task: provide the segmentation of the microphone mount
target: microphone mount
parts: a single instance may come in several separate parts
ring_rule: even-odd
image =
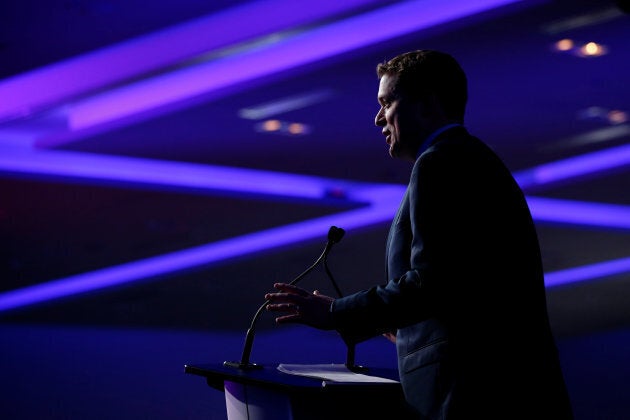
[[[245,370],[259,369],[263,366],[250,362],[250,358],[255,332],[255,326],[264,309],[271,302],[265,299],[265,302],[258,308],[246,333],[245,341],[242,356],[240,362],[228,361],[224,362],[224,366],[232,367]],[[295,285],[313,270],[323,261],[326,272],[340,297],[343,297],[327,265],[327,257],[334,244],[339,242],[345,234],[344,230],[335,226],[331,226],[328,233],[327,243],[322,253],[313,264],[288,284]],[[346,363],[347,367],[352,370],[349,364],[350,363],[354,369],[354,345],[347,344],[348,348],[348,355]]]

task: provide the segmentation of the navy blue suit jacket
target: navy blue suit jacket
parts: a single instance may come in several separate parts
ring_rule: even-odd
[[[415,162],[408,187],[390,229],[386,248],[387,274],[386,283],[334,301],[332,309],[336,327],[346,340],[358,342],[388,331],[395,331],[399,373],[406,399],[421,418],[439,419],[466,418],[544,418],[563,419],[572,417],[571,410],[547,313],[542,264],[536,232],[524,195],[507,168],[491,149],[460,126],[441,133]]]

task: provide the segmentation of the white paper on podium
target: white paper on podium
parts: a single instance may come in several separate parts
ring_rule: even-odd
[[[391,379],[357,373],[351,371],[343,364],[311,364],[307,365],[301,364],[279,364],[277,368],[281,372],[293,375],[303,376],[321,379],[325,381],[353,383],[397,383],[399,382]]]

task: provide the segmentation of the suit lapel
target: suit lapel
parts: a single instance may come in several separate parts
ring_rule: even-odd
[[[396,227],[404,210],[407,205],[409,192],[409,184],[406,189],[396,214],[390,226],[386,244],[385,267],[386,281],[389,281],[389,271],[390,249]]]

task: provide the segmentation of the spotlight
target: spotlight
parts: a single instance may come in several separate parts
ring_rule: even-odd
[[[311,131],[311,127],[306,124],[294,122],[290,122],[272,119],[257,123],[254,127],[255,131],[261,132],[279,134],[291,136],[303,136],[309,134]]]
[[[276,120],[268,120],[264,122],[263,121],[262,128],[263,130],[269,132],[278,131],[281,127],[282,125],[280,121]]]
[[[607,53],[606,47],[602,45],[595,42],[588,42],[582,46],[579,50],[579,55],[586,57],[596,57],[601,56]]]
[[[628,122],[630,118],[628,114],[628,113],[625,112],[620,110],[612,110],[607,114],[608,120],[611,124],[622,124]]]
[[[304,125],[299,123],[292,123],[288,125],[287,129],[290,134],[294,134],[295,135],[304,133],[305,129]]]
[[[570,51],[574,46],[574,42],[570,39],[564,39],[557,41],[555,44],[555,49],[558,51]]]

